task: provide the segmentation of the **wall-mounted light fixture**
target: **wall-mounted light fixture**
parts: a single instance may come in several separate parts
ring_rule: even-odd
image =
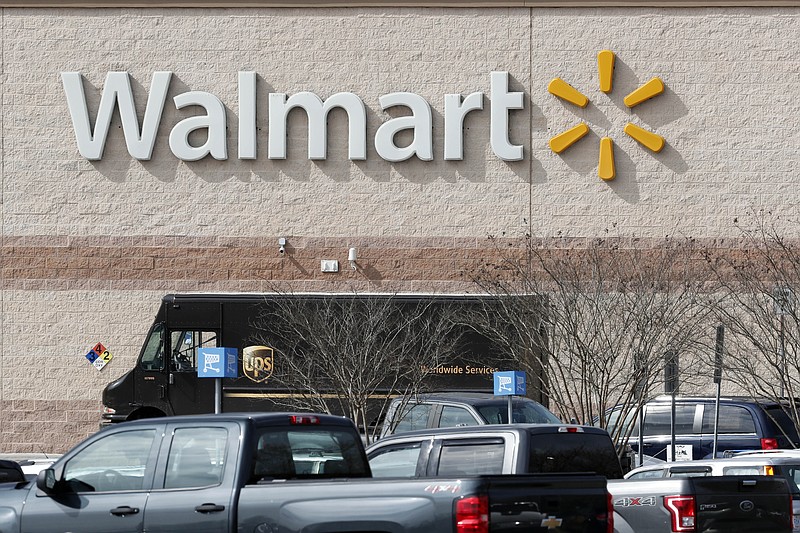
[[[279,248],[279,252],[282,257],[284,255],[286,251],[285,247],[288,240],[284,237],[279,237],[278,240]]]
[[[357,249],[353,247],[352,247],[350,248],[349,249],[348,256],[348,260],[350,265],[353,270],[357,270]]]

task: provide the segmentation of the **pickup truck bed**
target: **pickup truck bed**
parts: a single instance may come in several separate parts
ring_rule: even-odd
[[[482,476],[476,479],[450,480],[434,478],[369,480],[301,481],[280,483],[280,501],[274,499],[275,486],[271,484],[252,485],[241,489],[239,503],[239,526],[241,531],[343,531],[396,532],[398,524],[403,524],[406,531],[437,533],[450,530],[431,527],[431,517],[442,513],[439,499],[454,499],[457,505],[464,497],[489,495],[484,500],[488,510],[488,530],[474,530],[495,533],[528,533],[553,531],[557,527],[563,532],[607,533],[609,509],[602,499],[587,497],[590,493],[605,494],[605,479],[599,476],[534,476]],[[278,516],[288,530],[278,529]],[[460,529],[456,526],[453,530],[471,533],[471,529]],[[264,517],[276,517],[273,521]]]

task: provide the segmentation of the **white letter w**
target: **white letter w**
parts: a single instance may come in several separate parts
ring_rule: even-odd
[[[83,86],[83,76],[77,72],[62,72],[62,81],[65,91],[80,154],[88,160],[100,160],[102,156],[114,109],[118,101],[124,136],[129,154],[138,160],[147,160],[151,158],[157,132],[160,122],[172,73],[168,72],[155,72],[151,82],[151,88],[144,116],[141,135],[130,82],[130,75],[126,72],[109,72],[106,78],[93,132],[89,117],[89,113]]]

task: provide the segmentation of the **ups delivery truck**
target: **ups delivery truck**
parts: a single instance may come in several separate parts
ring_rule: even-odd
[[[238,377],[222,379],[222,412],[238,412],[286,410],[298,406],[291,401],[298,391],[287,388],[286,381],[276,378],[284,357],[297,352],[298,340],[273,329],[284,312],[298,313],[296,320],[325,308],[330,311],[331,300],[347,301],[378,302],[397,310],[395,317],[426,310],[445,309],[461,318],[452,321],[452,355],[444,365],[424,369],[426,390],[488,392],[493,391],[492,374],[495,370],[508,370],[511,363],[503,359],[503,350],[469,321],[470,312],[485,310],[492,297],[475,295],[277,294],[192,294],[164,295],[135,366],[131,370],[106,386],[103,392],[103,424],[171,415],[214,413],[216,405],[215,379],[197,378],[198,348],[211,347],[235,348],[238,353]],[[385,387],[378,387],[374,396],[384,398],[403,390],[397,382],[387,383]],[[335,396],[336,390],[325,389],[325,384],[314,383],[315,394]],[[529,390],[536,390],[529,376]]]

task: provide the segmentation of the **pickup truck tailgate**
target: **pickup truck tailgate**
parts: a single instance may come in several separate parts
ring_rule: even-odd
[[[486,476],[488,481],[490,521],[490,533],[551,532],[585,532],[608,533],[608,520],[612,520],[609,510],[609,501],[605,477],[587,474],[535,474],[508,476]]]
[[[784,479],[767,476],[721,476],[717,477],[699,477],[690,479],[695,488],[697,515],[697,531],[705,533],[730,532],[742,533],[767,531],[775,533],[792,531],[792,501],[788,486]]]

